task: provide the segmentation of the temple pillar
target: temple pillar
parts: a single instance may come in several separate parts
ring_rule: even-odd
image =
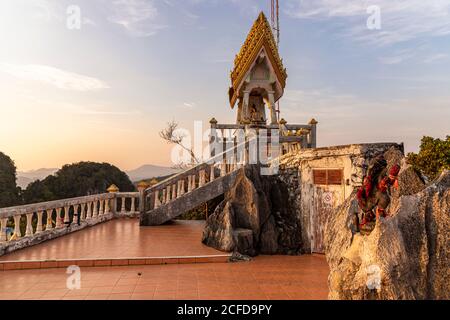
[[[318,122],[314,119],[312,119],[309,123],[309,124],[311,127],[311,131],[309,135],[309,144],[310,148],[316,148],[317,146],[317,126]]]
[[[275,93],[274,91],[270,91],[269,93],[268,91],[268,98],[270,113],[270,122],[272,125],[276,125],[278,123],[277,118],[276,108],[275,103]]]
[[[249,120],[250,118],[249,102],[250,96],[250,91],[244,91],[243,104],[243,115],[242,120],[245,121]]]

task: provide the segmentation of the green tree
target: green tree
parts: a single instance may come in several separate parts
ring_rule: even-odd
[[[19,192],[21,190],[17,187],[16,180],[16,168],[14,163],[10,157],[1,152],[0,153],[0,207],[5,207],[14,206],[20,204],[20,199]]]
[[[43,180],[31,183],[23,193],[25,203],[32,203],[62,199],[77,197],[101,193],[105,193],[108,187],[113,184],[119,187],[120,191],[125,192],[130,192],[135,190],[134,186],[127,175],[116,167],[106,163],[82,162],[76,164],[66,165],[52,176],[50,176]]]
[[[407,156],[407,160],[414,168],[422,173],[431,180],[435,179],[444,170],[450,169],[450,136],[447,136],[445,140],[437,139],[431,138],[433,137],[424,136],[421,141],[420,150],[418,154],[414,153],[409,153]]]

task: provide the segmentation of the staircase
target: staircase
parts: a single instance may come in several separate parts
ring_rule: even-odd
[[[269,126],[265,129],[272,130],[270,137],[266,135],[264,139],[257,129],[249,129],[242,125],[219,125],[214,118],[211,122],[211,144],[216,143],[223,146],[222,150],[226,150],[205,162],[193,167],[141,192],[140,197],[140,226],[154,226],[163,224],[197,207],[206,202],[226,193],[233,185],[237,178],[239,169],[250,163],[268,163],[261,160],[262,155],[261,151],[266,146],[267,154],[271,153],[272,161],[277,160],[279,155],[304,148],[316,148],[316,121],[311,121],[310,125],[289,125],[284,121],[278,126]],[[218,138],[217,131],[222,131],[222,137],[226,137],[224,130],[237,130],[238,134],[227,144],[228,139]],[[241,135],[239,139],[235,137]],[[238,144],[238,140],[243,142]],[[272,169],[269,164],[268,168]]]
[[[203,203],[222,195],[232,187],[238,175],[239,169],[243,167],[244,160],[240,165],[238,160],[239,156],[239,147],[237,146],[207,161],[174,176],[144,191],[145,204],[143,213],[141,213],[140,222],[141,226],[155,226],[163,224],[189,211],[198,207]]]

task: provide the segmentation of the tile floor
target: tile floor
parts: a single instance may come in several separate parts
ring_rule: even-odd
[[[284,299],[303,300],[326,299],[328,294],[327,285],[328,267],[324,256],[306,255],[293,257],[289,256],[260,256],[250,262],[230,263],[128,267],[81,268],[81,290],[67,290],[66,282],[68,276],[65,269],[29,270],[5,271],[0,273],[0,299],[6,300],[21,299],[68,300],[152,300],[180,299],[185,300],[210,299],[279,300]]]
[[[15,261],[65,259],[117,258],[158,257],[183,256],[196,256],[216,255],[224,253],[201,244],[201,237],[204,226],[204,221],[175,221],[173,224],[155,227],[139,227],[139,219],[121,219],[108,222],[31,247],[0,257],[0,261]]]

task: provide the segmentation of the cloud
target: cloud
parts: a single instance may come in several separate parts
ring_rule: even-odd
[[[157,23],[159,13],[153,1],[137,0],[116,0],[112,2],[112,11],[108,19],[111,22],[119,25],[126,29],[131,36],[138,37],[148,37],[154,35],[159,31],[166,28],[167,26],[163,24]]]
[[[395,52],[393,56],[380,57],[379,60],[382,64],[390,65],[399,64],[414,57],[415,53],[414,51],[410,50],[402,50]]]
[[[288,0],[286,14],[294,18],[305,19],[343,19],[347,22],[341,31],[343,36],[350,37],[358,41],[366,42],[372,45],[385,46],[425,37],[434,37],[450,35],[450,1],[445,0],[331,0]],[[381,30],[368,30],[366,23],[368,17],[367,8],[372,5],[380,6],[382,26]]]
[[[138,110],[134,110],[120,111],[114,110],[110,107],[106,106],[97,106],[99,105],[85,106],[76,105],[65,103],[59,103],[58,106],[61,107],[74,114],[92,116],[128,116],[139,115],[142,113]]]
[[[423,61],[426,63],[433,63],[439,61],[445,60],[449,58],[450,56],[450,55],[441,53],[437,53],[429,56]]]
[[[193,108],[196,106],[196,103],[192,102],[184,102],[183,105],[184,108],[192,109]]]
[[[393,141],[406,143],[407,151],[416,151],[422,135],[441,136],[447,134],[447,120],[450,115],[450,96],[446,94],[441,96],[428,97],[412,96],[408,93],[397,98],[386,98],[375,101],[369,97],[360,96],[352,94],[342,93],[332,88],[321,89],[317,90],[286,90],[285,94],[280,107],[283,117],[291,123],[306,123],[313,117],[319,121],[318,133],[320,146],[368,142]],[[424,126],[423,123],[432,123],[432,126]]]
[[[48,84],[56,87],[62,89],[77,91],[90,91],[110,88],[105,82],[98,79],[55,68],[50,66],[40,65],[24,65],[2,64],[0,66],[0,70],[13,76],[19,79],[35,81]]]

